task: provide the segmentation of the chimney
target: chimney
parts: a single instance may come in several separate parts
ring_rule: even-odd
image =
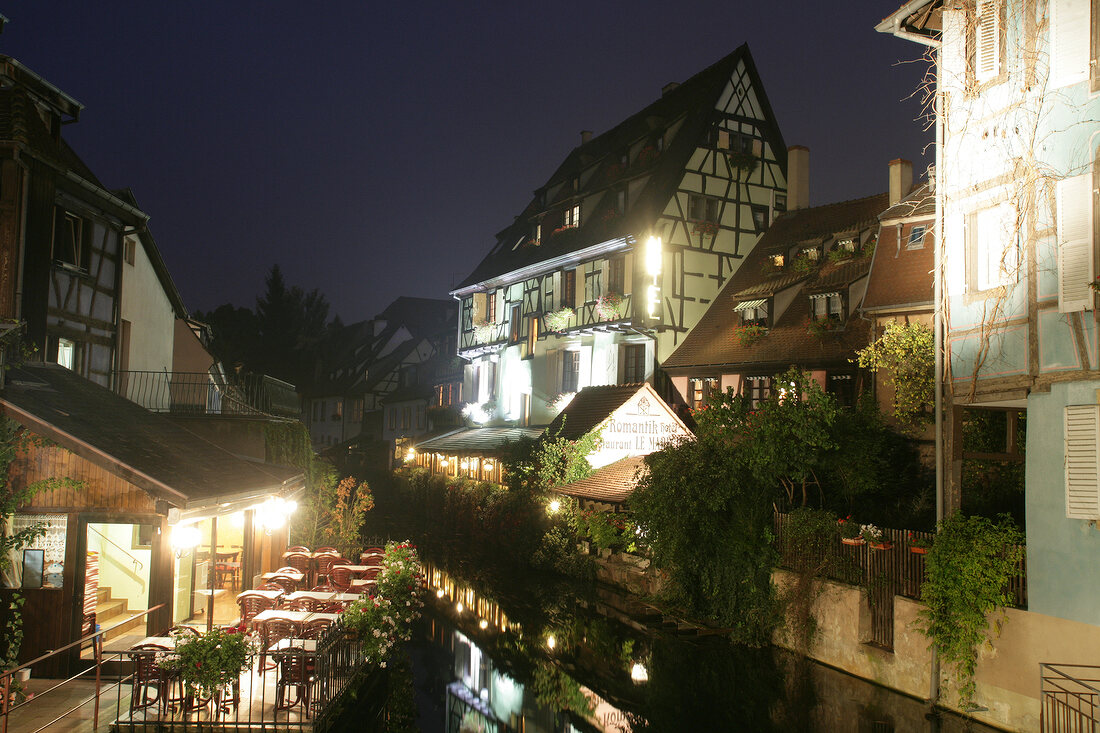
[[[787,210],[806,208],[809,203],[809,150],[806,146],[796,145],[788,147],[787,204]]]
[[[903,199],[912,189],[913,181],[912,162],[900,158],[890,161],[889,166],[889,205],[893,206]]]
[[[662,87],[662,97],[679,87],[679,82],[670,82]]]
[[[591,140],[592,134],[592,130],[583,130],[580,132],[581,140],[581,144],[583,145],[587,143]]]

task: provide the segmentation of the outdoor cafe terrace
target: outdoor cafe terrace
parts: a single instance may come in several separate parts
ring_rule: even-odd
[[[369,693],[382,683],[363,641],[341,621],[345,609],[371,592],[383,567],[383,550],[371,547],[353,562],[339,556],[334,549],[294,547],[284,553],[285,566],[263,575],[260,587],[237,594],[240,615],[235,624],[204,632],[192,626],[178,626],[137,642],[125,651],[105,653],[101,641],[110,628],[84,638],[79,644],[93,647],[95,665],[70,680],[56,681],[20,703],[12,692],[19,678],[19,669],[0,676],[5,699],[13,702],[0,710],[0,730],[35,730],[68,718],[67,730],[89,729],[72,724],[87,721],[95,731],[102,713],[105,719],[114,714],[112,731],[217,730],[326,730],[333,722],[341,700],[351,688],[367,688],[367,698],[377,700],[373,713],[384,714],[384,695]],[[220,677],[221,682],[207,690],[186,685],[182,661],[198,658],[193,654],[204,641],[223,649],[240,649],[245,663]],[[103,680],[105,663],[121,663],[125,674],[116,682]],[[72,683],[83,684],[87,699],[79,699]],[[95,688],[87,690],[93,675]],[[77,703],[62,711],[68,701]]]

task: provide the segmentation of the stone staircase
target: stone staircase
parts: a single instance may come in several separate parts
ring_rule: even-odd
[[[122,624],[104,635],[104,643],[123,636],[139,634],[140,638],[144,638],[145,616],[134,616],[143,612],[128,609],[128,601],[124,599],[115,599],[111,597],[111,588],[102,586],[97,589],[96,622],[101,629],[107,629],[118,624]]]

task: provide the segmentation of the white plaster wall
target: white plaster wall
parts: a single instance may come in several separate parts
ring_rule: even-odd
[[[173,352],[175,316],[172,306],[141,243],[134,237],[126,237],[135,243],[135,265],[123,264],[120,317],[131,323],[129,361],[128,368],[133,371],[171,371],[173,367]]]
[[[151,564],[151,549],[132,549],[134,524],[88,524],[87,549],[99,553],[99,587],[110,587],[113,600],[126,599],[130,610],[145,610],[148,604],[149,576]],[[131,558],[126,553],[142,563],[138,569]],[[106,536],[114,545],[104,540],[96,531]]]

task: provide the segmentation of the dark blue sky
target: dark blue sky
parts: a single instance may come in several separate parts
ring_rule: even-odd
[[[906,156],[921,171],[934,159],[913,93],[927,66],[917,62],[922,49],[872,30],[897,4],[855,0],[844,3],[740,3],[708,1],[409,3],[244,1],[200,2],[27,0],[0,10],[10,21],[0,38],[0,51],[16,58],[86,105],[79,123],[66,128],[67,138],[107,187],[133,189],[186,303],[194,311],[227,302],[252,307],[271,263],[280,263],[290,283],[323,291],[346,323],[371,316],[400,294],[441,298],[468,273],[579,139],[579,130],[603,131],[657,98],[664,83],[685,79],[748,41],[786,142],[810,147],[811,202],[817,204],[885,191],[889,159]]]

